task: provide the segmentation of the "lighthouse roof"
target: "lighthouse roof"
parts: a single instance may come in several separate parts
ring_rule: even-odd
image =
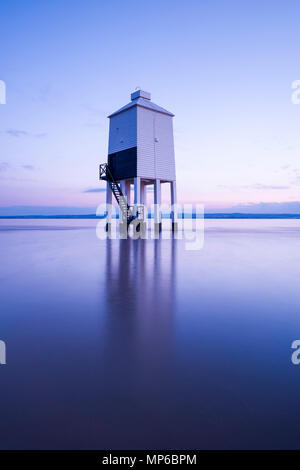
[[[160,113],[169,115],[170,116],[174,116],[174,114],[159,106],[151,101],[151,94],[142,90],[137,90],[131,94],[131,102],[121,108],[108,116],[109,118],[129,109],[133,107],[138,106],[146,108]]]

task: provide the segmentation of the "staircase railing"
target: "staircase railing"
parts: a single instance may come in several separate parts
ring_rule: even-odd
[[[127,220],[127,226],[135,219],[139,219],[143,218],[143,206],[139,206],[135,212],[135,206],[129,206],[120,186],[116,180],[115,180],[110,168],[108,164],[104,163],[105,164],[100,164],[99,169],[99,179],[108,181],[109,185],[120,208],[123,220]]]

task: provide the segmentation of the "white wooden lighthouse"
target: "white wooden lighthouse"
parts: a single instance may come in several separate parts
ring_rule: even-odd
[[[119,204],[124,195],[127,199],[128,209],[131,203],[134,202],[135,207],[141,204],[147,205],[146,195],[148,185],[154,185],[155,223],[156,230],[161,231],[161,213],[160,209],[161,199],[161,184],[167,183],[170,187],[170,200],[172,208],[176,201],[176,181],[174,147],[172,113],[152,102],[150,93],[139,90],[131,94],[131,102],[110,115],[108,155],[108,162],[104,170],[104,165],[100,165],[100,179],[107,179],[107,203],[112,204],[112,194],[114,194]],[[171,210],[172,222],[172,229],[176,229],[177,222],[176,217],[176,211]],[[134,184],[134,201],[131,200],[131,184]]]

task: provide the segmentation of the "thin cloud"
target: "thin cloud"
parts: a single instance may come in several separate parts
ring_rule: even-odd
[[[82,192],[84,193],[93,193],[106,192],[106,189],[104,188],[89,188],[91,189],[87,189]]]
[[[4,172],[8,170],[10,166],[9,163],[5,162],[0,162],[0,172]]]
[[[7,206],[1,207],[0,205],[0,216],[22,216],[26,215],[29,216],[37,216],[41,215],[45,216],[70,215],[96,215],[96,208],[94,207],[56,206]]]
[[[300,176],[297,176],[291,180],[291,183],[296,186],[300,186]]]
[[[22,168],[26,170],[32,171],[36,168],[32,165],[26,164],[27,165],[22,165]]]
[[[47,133],[43,132],[45,133],[30,134],[34,137],[37,138],[42,138],[48,135],[47,134]]]
[[[10,128],[6,130],[6,134],[16,138],[24,137],[28,137],[41,138],[46,136],[48,134],[44,133],[39,133],[33,134],[35,133],[30,133],[24,130]]]
[[[237,212],[245,213],[254,214],[252,213],[261,214],[300,214],[300,201],[293,201],[291,202],[267,203],[257,203],[241,204],[233,206],[225,210],[219,211],[217,212],[232,212],[239,213]]]
[[[243,186],[245,187],[243,188],[249,189],[268,190],[283,190],[290,189],[290,186],[284,185],[269,185],[257,183],[256,184]]]
[[[270,185],[258,183],[253,183],[255,184],[247,185],[235,185],[237,186],[218,185],[218,187],[226,189],[245,189],[264,190],[285,190],[290,189],[290,186],[286,185]]]
[[[29,135],[27,131],[15,129],[9,129],[5,132],[10,136],[18,138],[22,136],[27,136]]]

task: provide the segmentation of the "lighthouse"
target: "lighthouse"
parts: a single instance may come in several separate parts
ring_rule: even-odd
[[[107,180],[107,204],[111,204],[113,195],[119,204],[121,213],[127,220],[128,224],[138,217],[137,207],[147,205],[147,186],[154,185],[154,226],[157,231],[161,231],[161,184],[168,184],[170,189],[170,195],[172,226],[173,231],[177,228],[176,212],[174,208],[176,202],[176,179],[173,130],[173,120],[174,114],[152,102],[150,93],[142,90],[137,90],[131,94],[131,101],[127,104],[108,116],[109,121],[108,163],[100,165],[100,179]],[[134,197],[131,201],[131,185],[134,185]]]

